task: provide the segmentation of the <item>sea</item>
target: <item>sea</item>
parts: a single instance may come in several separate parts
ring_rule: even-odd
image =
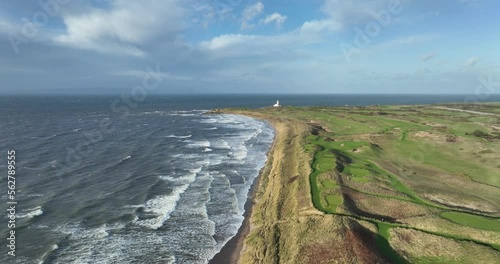
[[[127,97],[116,95],[91,96],[87,95],[63,95],[33,96],[0,96],[0,212],[0,242],[0,263],[62,263],[207,263],[237,232],[243,221],[243,216],[250,189],[266,161],[266,156],[274,137],[274,130],[267,122],[242,116],[226,114],[206,114],[209,109],[231,107],[265,108],[279,100],[282,105],[308,106],[317,105],[329,106],[391,104],[426,104],[446,102],[463,102],[471,97],[463,95],[210,95],[155,95],[135,101]],[[7,157],[8,150],[15,150],[15,197],[8,196]],[[15,228],[9,228],[7,211],[15,200]],[[11,231],[15,231],[15,257],[8,255],[9,247]],[[488,101],[500,101],[500,96],[489,96]]]

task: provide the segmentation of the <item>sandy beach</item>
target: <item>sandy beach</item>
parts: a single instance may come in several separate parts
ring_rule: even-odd
[[[293,262],[299,253],[300,228],[295,228],[296,220],[302,215],[318,216],[323,215],[312,206],[308,181],[309,169],[308,158],[303,151],[294,151],[300,147],[301,133],[307,132],[307,126],[303,124],[289,120],[262,115],[256,112],[243,112],[235,110],[230,110],[223,113],[239,114],[268,121],[275,128],[275,135],[274,142],[268,153],[268,159],[257,180],[250,196],[252,199],[247,204],[244,222],[237,235],[231,239],[213,259],[210,263],[258,263]],[[284,255],[290,260],[284,260]]]
[[[229,264],[238,263],[239,257],[244,245],[244,241],[250,230],[250,218],[254,201],[256,188],[261,177],[262,171],[252,185],[247,200],[245,204],[244,220],[236,235],[229,240],[223,247],[220,252],[215,255],[210,261],[209,264]]]
[[[225,244],[219,253],[218,253],[210,260],[209,264],[230,264],[241,263],[239,261],[241,254],[245,247],[245,240],[251,229],[251,223],[252,210],[255,203],[256,193],[261,180],[264,176],[264,172],[268,171],[267,167],[270,166],[269,161],[274,151],[277,135],[281,131],[277,131],[275,126],[271,122],[270,124],[275,130],[275,136],[272,144],[267,154],[267,161],[263,168],[260,170],[259,175],[255,180],[250,189],[245,205],[244,220],[236,235]],[[246,115],[254,118],[263,119],[253,115]]]

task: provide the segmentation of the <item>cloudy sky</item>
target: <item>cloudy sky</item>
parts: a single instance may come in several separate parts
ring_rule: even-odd
[[[496,0],[295,0],[280,1],[274,0],[57,0],[17,0],[13,1],[0,1],[0,93],[47,93],[62,92],[73,93],[120,92],[140,84],[148,68],[158,69],[163,82],[156,92],[175,93],[409,93],[473,94],[483,80],[500,82],[500,22],[498,16],[500,2]],[[500,93],[500,87],[493,87],[495,93]]]

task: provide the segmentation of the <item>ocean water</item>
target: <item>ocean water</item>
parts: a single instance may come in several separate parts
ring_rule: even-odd
[[[4,153],[0,169],[6,175],[6,149],[16,150],[17,180],[16,261],[7,254],[6,242],[2,243],[1,263],[206,263],[237,231],[243,220],[242,216],[249,188],[266,160],[266,153],[273,139],[273,129],[264,122],[236,115],[205,115],[205,110],[195,106],[175,107],[159,101],[138,106],[125,117],[110,110],[110,98],[87,97],[39,98],[2,98],[0,148]],[[0,193],[0,210],[6,213],[7,191],[6,177],[2,177]],[[2,237],[7,238],[7,217],[3,213],[0,226]],[[112,131],[99,129],[100,122],[108,122],[115,127]]]
[[[260,96],[227,95],[223,96],[151,96],[142,102],[125,104],[120,96],[34,96],[0,97],[0,176],[0,209],[3,213],[0,218],[0,235],[7,238],[7,150],[15,149],[17,162],[16,197],[16,258],[7,256],[6,239],[1,246],[0,263],[207,263],[236,232],[240,226],[249,188],[263,166],[274,135],[273,129],[265,122],[234,115],[206,115],[205,110],[226,107],[261,107],[271,105],[278,99],[285,105],[327,105],[418,104],[444,102],[463,102],[467,96],[366,96],[270,95]],[[500,101],[500,98],[492,96],[489,101]]]

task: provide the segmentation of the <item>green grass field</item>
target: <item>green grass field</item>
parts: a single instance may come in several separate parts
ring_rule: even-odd
[[[473,215],[457,212],[444,212],[440,215],[444,218],[454,222],[458,224],[470,226],[476,228],[478,228],[500,232],[500,219],[491,219],[479,216]]]
[[[336,108],[314,107],[305,108],[289,107],[278,109],[269,109],[268,113],[282,117],[293,118],[311,125],[311,134],[304,138],[304,151],[311,154],[311,169],[310,180],[312,201],[316,208],[328,214],[347,216],[375,223],[378,227],[376,243],[380,251],[393,263],[462,263],[460,259],[451,259],[445,256],[432,255],[427,252],[406,252],[399,244],[391,245],[390,229],[396,227],[434,235],[446,242],[440,247],[452,247],[455,240],[478,244],[479,251],[499,256],[500,234],[500,167],[498,161],[500,150],[500,140],[489,136],[499,131],[499,118],[445,110],[430,106],[385,106],[381,107],[340,107]],[[426,212],[439,212],[438,216],[453,223],[475,229],[479,232],[489,232],[489,239],[472,239],[468,236],[428,230],[414,227],[409,224],[411,217],[425,217]],[[500,105],[492,105],[487,107],[491,113],[499,113]],[[408,201],[412,206],[401,208],[396,204]],[[479,138],[473,133],[478,130],[483,131],[485,136]],[[418,235],[413,234],[404,239],[417,239]]]

